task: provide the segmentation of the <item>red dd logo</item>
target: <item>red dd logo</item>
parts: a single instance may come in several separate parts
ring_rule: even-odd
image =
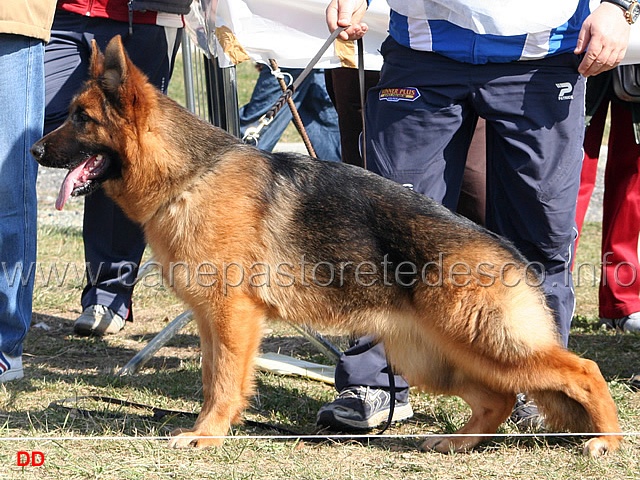
[[[30,466],[42,466],[45,461],[45,456],[43,452],[37,451],[27,452],[29,451],[18,451],[16,457],[16,465],[21,467]]]

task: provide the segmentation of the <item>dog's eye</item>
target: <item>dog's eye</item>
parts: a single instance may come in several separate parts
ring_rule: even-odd
[[[85,111],[81,110],[76,110],[74,113],[73,118],[75,122],[82,123],[88,123],[92,121],[93,120]]]

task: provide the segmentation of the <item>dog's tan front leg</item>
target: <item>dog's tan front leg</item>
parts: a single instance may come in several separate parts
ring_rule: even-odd
[[[249,396],[253,393],[253,365],[261,337],[261,323],[265,313],[247,298],[228,301],[223,313],[213,313],[213,319],[206,313],[206,320],[198,321],[202,350],[202,370],[204,403],[193,429],[178,429],[173,432],[174,437],[170,441],[170,446],[176,448],[192,446],[201,448],[223,444],[223,438],[205,438],[209,437],[221,437],[226,435],[232,423],[240,421],[242,411],[246,408]]]

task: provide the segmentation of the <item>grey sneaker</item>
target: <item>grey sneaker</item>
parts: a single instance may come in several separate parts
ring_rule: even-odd
[[[604,318],[600,318],[600,325],[604,325],[608,328],[612,329],[616,329],[617,331],[629,333],[640,333],[640,312],[636,312],[621,318],[612,319]]]
[[[337,431],[347,431],[368,430],[374,428],[387,420],[390,412],[391,396],[388,391],[381,389],[375,389],[367,387],[358,386],[347,388],[340,392],[335,400],[322,406],[319,410],[317,416],[317,425]],[[409,402],[396,402],[392,422],[403,421],[413,416],[413,411]]]
[[[526,395],[522,393],[517,395],[516,403],[509,418],[516,426],[521,431],[538,431],[544,429],[544,420],[538,409],[537,405],[532,401],[527,399]]]
[[[107,307],[102,305],[93,305],[84,309],[82,313],[76,320],[74,324],[74,332],[79,335],[87,336],[91,335],[100,336],[117,333],[124,328],[125,320],[119,315]]]
[[[24,374],[23,375],[22,356],[13,357],[1,352],[0,353],[0,383],[8,382],[9,381],[18,379],[23,378]]]

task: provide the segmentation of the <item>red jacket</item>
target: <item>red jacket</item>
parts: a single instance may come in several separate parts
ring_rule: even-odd
[[[106,18],[117,21],[128,22],[131,20],[135,24],[156,24],[170,26],[182,26],[183,24],[181,15],[175,14],[183,8],[178,8],[186,3],[187,7],[190,2],[183,0],[165,0],[165,4],[176,4],[175,6],[178,10],[170,8],[162,12],[173,12],[171,13],[160,13],[156,11],[146,10],[142,11],[136,10],[136,2],[127,0],[58,0],[57,5],[58,9],[77,14],[91,17]],[[130,2],[131,8],[132,17],[130,19]]]

